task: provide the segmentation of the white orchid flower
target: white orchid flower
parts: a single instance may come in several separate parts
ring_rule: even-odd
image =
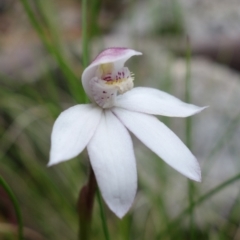
[[[100,53],[95,59],[84,71],[82,77],[82,83],[85,90],[92,103],[90,104],[80,104],[72,107],[61,113],[54,124],[51,139],[52,144],[50,154],[50,160],[49,165],[53,165],[70,159],[75,157],[82,152],[85,147],[87,147],[91,164],[95,174],[97,182],[104,200],[110,209],[120,218],[124,216],[131,206],[134,200],[137,188],[137,176],[135,156],[132,141],[128,131],[132,132],[135,136],[169,165],[190,179],[197,181],[201,181],[201,173],[199,165],[196,159],[190,151],[176,135],[153,115],[160,115],[172,117],[187,117],[195,114],[203,110],[204,108],[185,103],[167,93],[152,88],[140,87],[133,88],[133,75],[124,64],[131,56],[143,54],[134,50],[125,48],[109,48]]]

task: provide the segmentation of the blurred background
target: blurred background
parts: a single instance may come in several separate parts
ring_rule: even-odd
[[[75,159],[50,168],[46,167],[49,156],[51,130],[54,122],[60,112],[72,105],[84,102],[84,95],[81,85],[81,74],[84,68],[84,61],[93,59],[104,48],[116,46],[133,48],[143,53],[143,56],[133,58],[126,63],[135,76],[135,85],[158,88],[196,105],[210,107],[189,120],[172,118],[159,118],[166,124],[188,145],[199,160],[202,171],[202,183],[191,183],[183,176],[171,168],[133,137],[137,162],[139,182],[135,201],[129,213],[121,221],[104,206],[111,238],[116,240],[183,239],[213,240],[240,239],[240,107],[240,4],[238,0],[123,0],[116,1],[106,0],[87,0],[87,10],[84,14],[87,25],[87,37],[83,35],[82,27],[83,21],[82,5],[80,0],[0,0],[0,174],[11,188],[17,199],[23,215],[25,238],[31,240],[56,240],[77,239],[78,227],[78,217],[76,211],[76,203],[80,189],[87,181],[89,165],[86,151]],[[17,221],[12,202],[4,188],[0,186],[0,240],[16,239]],[[92,223],[91,239],[105,239],[101,225],[99,206],[95,201]],[[190,92],[190,98],[186,99],[186,82]]]

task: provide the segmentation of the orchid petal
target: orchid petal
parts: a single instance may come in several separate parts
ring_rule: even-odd
[[[127,130],[111,111],[106,111],[95,133],[87,147],[93,169],[104,200],[112,211],[120,218],[124,216],[131,206],[135,197],[137,186],[137,176],[135,158],[131,138]]]
[[[48,165],[49,166],[56,164],[60,162],[68,160],[78,155],[86,146],[93,135],[99,123],[102,114],[102,110],[94,105],[90,104],[77,105],[68,109],[61,113],[54,124],[51,139],[52,144],[50,154],[50,161]]]
[[[145,113],[173,117],[187,117],[193,115],[202,111],[206,107],[200,107],[190,104],[183,102],[177,98],[165,92],[156,89],[143,87],[138,87],[129,91],[122,95],[119,95],[116,100],[115,106],[118,107],[133,111]]]
[[[181,173],[191,179],[197,181],[201,181],[201,174],[199,165],[196,159],[190,151],[176,135],[154,116],[136,112],[132,112],[119,108],[114,108],[113,111],[116,115],[127,128],[149,148],[165,161],[167,163]]]
[[[107,63],[113,63],[115,69],[119,69],[123,67],[125,62],[131,57],[135,55],[141,55],[142,53],[136,51],[131,49],[125,48],[108,48],[99,54],[93,61],[84,71],[82,75],[82,83],[85,91],[92,101],[94,99],[93,98],[90,85],[89,86],[89,81],[94,77],[96,76],[96,71],[99,65]]]

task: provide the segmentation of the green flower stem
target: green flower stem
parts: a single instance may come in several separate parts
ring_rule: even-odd
[[[102,225],[105,237],[105,240],[110,240],[109,233],[107,225],[106,216],[105,218],[104,210],[101,197],[99,189],[97,189],[97,197],[99,205],[101,218],[102,222]]]
[[[187,39],[186,59],[186,68],[185,87],[185,101],[188,103],[192,102],[191,101],[191,97],[190,93],[191,89],[191,50],[190,46],[189,39]],[[185,131],[186,137],[186,144],[191,151],[192,145],[192,135],[191,137],[192,129],[192,120],[189,116],[189,118],[186,118],[186,133]],[[192,206],[193,202],[194,188],[193,182],[189,180],[188,181],[188,192],[189,206]],[[190,231],[191,239],[194,239],[194,209],[192,208],[190,208]]]
[[[93,171],[91,167],[90,166],[90,171],[88,183],[81,189],[77,205],[79,217],[79,240],[89,240],[90,238],[92,213],[94,202],[94,198],[97,187],[95,176]]]
[[[23,224],[21,212],[16,196],[15,196],[10,187],[0,175],[0,184],[4,189],[7,193],[11,200],[14,208],[18,223],[18,239],[20,240],[24,240],[23,233]]]

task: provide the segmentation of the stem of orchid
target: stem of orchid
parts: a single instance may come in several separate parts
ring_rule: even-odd
[[[190,104],[191,98],[190,92],[191,88],[191,49],[189,39],[187,39],[186,59],[186,68],[185,87],[185,101]],[[194,217],[193,210],[194,212],[193,201],[194,186],[192,182],[193,181],[188,180],[188,190],[189,206],[193,206],[191,207],[190,208],[190,235],[191,239],[194,239]],[[186,133],[185,131],[186,137],[186,144],[191,151],[192,145],[192,138],[191,134],[192,130],[192,120],[189,116],[189,118],[186,118]]]
[[[79,240],[89,240],[90,238],[91,221],[92,217],[92,213],[94,202],[94,197],[97,187],[96,181],[94,173],[92,169],[92,167],[90,167],[90,171],[88,183],[84,186],[83,187],[80,192],[78,201],[77,205],[79,217]]]
[[[1,176],[0,177],[0,184],[4,189],[7,193],[9,197],[12,202],[14,208],[18,223],[18,239],[20,240],[24,240],[23,233],[23,225],[21,211],[17,200],[10,187],[9,186]]]
[[[105,239],[106,240],[110,240],[109,233],[108,229],[107,224],[106,218],[104,212],[102,201],[99,189],[97,189],[97,198],[99,205],[101,217],[103,230],[104,231]]]

